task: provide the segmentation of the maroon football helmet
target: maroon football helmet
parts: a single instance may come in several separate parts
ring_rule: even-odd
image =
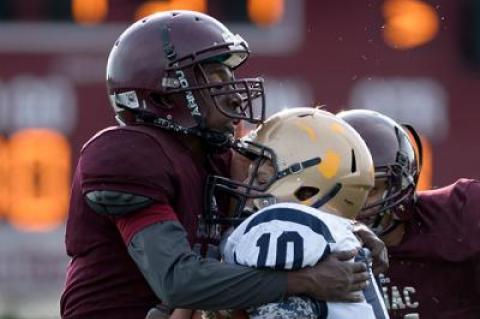
[[[407,130],[392,119],[380,113],[371,110],[357,109],[338,113],[338,115],[355,129],[365,141],[372,155],[375,167],[375,179],[386,181],[386,190],[381,199],[364,207],[357,219],[365,223],[380,235],[384,235],[392,230],[402,221],[408,220],[411,216],[413,211],[412,206],[415,200],[415,190],[420,171],[420,163],[412,142],[412,138],[418,143],[416,132],[409,126]],[[380,226],[383,216],[388,213],[393,215],[393,222],[386,226]],[[409,137],[407,131],[415,136]],[[421,144],[417,146],[421,151]]]
[[[208,15],[191,11],[169,11],[154,14],[136,22],[123,32],[115,43],[109,55],[107,69],[107,83],[108,93],[118,121],[122,124],[141,122],[152,123],[164,129],[200,136],[214,143],[222,143],[226,140],[220,134],[209,131],[204,122],[204,118],[209,105],[215,106],[218,111],[229,118],[257,123],[263,122],[265,112],[265,104],[262,78],[258,78],[209,83],[206,73],[202,65],[206,63],[220,63],[233,70],[243,63],[249,56],[248,44],[239,35],[231,33],[223,24]],[[235,110],[224,108],[218,101],[220,96],[236,95],[240,101]],[[175,103],[164,103],[168,97]]]

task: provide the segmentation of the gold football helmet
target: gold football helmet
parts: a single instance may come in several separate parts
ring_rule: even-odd
[[[371,155],[365,143],[358,133],[348,124],[331,113],[315,108],[292,108],[275,114],[244,138],[235,149],[252,160],[247,180],[242,183],[219,177],[214,178],[215,186],[237,196],[245,198],[244,203],[253,200],[255,208],[259,209],[274,202],[295,202],[318,208],[337,215],[353,219],[363,206],[370,190],[374,185],[374,168]]]
[[[354,218],[363,206],[369,191],[374,185],[374,175],[373,160],[365,143],[354,129],[331,113],[313,108],[294,108],[275,114],[249,136],[251,141],[272,150],[275,157],[270,159],[274,174],[269,180],[266,192],[270,194],[279,202],[297,202],[310,206],[323,209],[348,218]]]

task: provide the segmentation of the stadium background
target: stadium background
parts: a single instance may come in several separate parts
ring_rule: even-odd
[[[326,110],[335,111],[351,107],[371,108],[388,114],[400,121],[413,124],[421,132],[426,148],[426,162],[422,182],[424,188],[443,186],[461,177],[479,178],[480,148],[476,140],[480,118],[478,102],[480,95],[480,0],[446,1],[397,0],[373,1],[342,0],[332,1],[300,0],[181,0],[159,1],[125,0],[0,0],[0,318],[58,318],[58,298],[62,287],[67,259],[64,254],[63,236],[72,170],[82,145],[96,131],[114,123],[104,84],[107,55],[117,36],[135,19],[157,10],[185,8],[203,11],[225,22],[234,32],[238,32],[250,43],[253,53],[247,65],[239,71],[244,75],[260,74],[265,77],[269,113],[291,106],[325,105]]]

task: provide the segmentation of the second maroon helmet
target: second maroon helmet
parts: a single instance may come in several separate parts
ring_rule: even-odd
[[[203,122],[206,110],[205,93],[218,111],[231,118],[258,123],[264,119],[264,108],[263,79],[259,78],[248,79],[244,78],[225,82],[209,83],[201,64],[212,62],[221,63],[233,70],[243,63],[249,56],[248,44],[237,34],[233,34],[221,23],[208,15],[191,11],[169,11],[152,15],[136,22],[123,32],[115,43],[109,55],[106,75],[108,93],[118,121],[123,125],[129,122],[145,121],[152,122],[165,129],[198,135],[206,129]],[[217,101],[217,96],[233,94],[241,97],[241,104],[235,111],[222,108]],[[175,103],[163,103],[166,96],[177,96]],[[254,101],[259,102],[258,110],[254,106]]]
[[[360,109],[338,112],[338,116],[351,125],[365,141],[372,155],[375,168],[375,178],[386,181],[387,190],[380,200],[365,207],[359,215],[358,219],[365,222],[375,230],[379,225],[385,213],[392,213],[394,221],[403,221],[409,219],[412,214],[412,208],[415,198],[415,190],[420,171],[420,167],[412,140],[405,129],[392,119],[378,112]],[[394,228],[394,223],[386,227],[382,227],[378,233],[383,234]]]

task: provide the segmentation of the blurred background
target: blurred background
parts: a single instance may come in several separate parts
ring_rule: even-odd
[[[0,0],[0,318],[58,318],[58,300],[63,284],[67,260],[63,245],[64,227],[72,172],[81,147],[96,131],[114,123],[104,84],[106,61],[111,46],[122,31],[135,20],[153,12],[172,9],[188,9],[202,11],[219,19],[249,42],[253,53],[248,63],[238,71],[243,75],[261,75],[265,77],[269,114],[287,107],[321,105],[333,112],[353,107],[374,109],[415,126],[421,132],[426,155],[421,188],[441,187],[461,177],[479,178],[480,147],[475,136],[480,118],[480,0],[437,1],[405,0],[366,1],[350,0],[174,0],[166,1],[122,0]]]

